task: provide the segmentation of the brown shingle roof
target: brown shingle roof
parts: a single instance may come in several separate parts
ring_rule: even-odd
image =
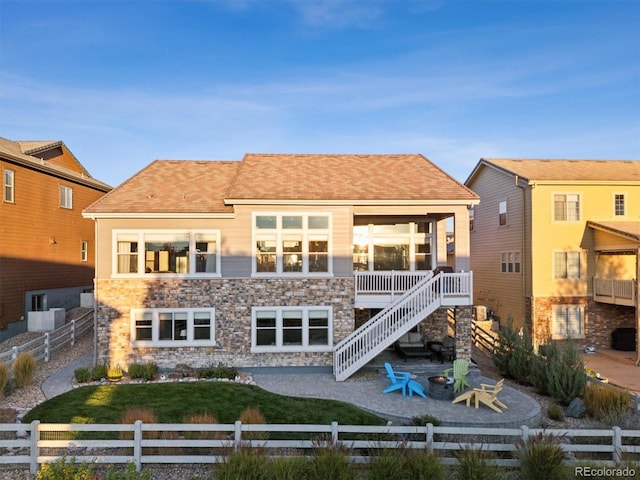
[[[83,211],[88,214],[101,213],[232,213],[232,207],[224,205],[224,194],[240,163],[236,161],[191,161],[159,160],[152,163]]]
[[[528,180],[547,181],[640,181],[640,161],[634,160],[576,160],[554,159],[504,159],[482,158],[481,163],[491,164]]]
[[[344,200],[348,201],[389,200],[424,201],[433,200],[477,200],[477,195],[448,175],[422,155],[415,154],[401,155],[340,155],[318,154],[246,154],[227,195],[227,199],[286,200]]]
[[[192,161],[166,160],[154,162],[85,210],[85,214],[110,213],[231,213],[233,203],[259,201],[351,201],[355,203],[370,201],[478,201],[477,195],[445,173],[421,155],[305,155],[247,154],[242,161]]]

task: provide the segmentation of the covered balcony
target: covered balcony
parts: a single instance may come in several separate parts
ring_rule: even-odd
[[[593,277],[593,297],[594,301],[598,302],[632,307],[636,306],[637,284],[637,280],[613,279],[601,278]]]

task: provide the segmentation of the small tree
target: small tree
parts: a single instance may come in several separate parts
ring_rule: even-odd
[[[585,387],[586,379],[584,372],[584,365],[577,349],[573,341],[569,340],[565,348],[561,350],[556,360],[549,363],[548,369],[549,381],[548,388],[550,395],[564,405],[568,405],[573,399],[583,396]]]

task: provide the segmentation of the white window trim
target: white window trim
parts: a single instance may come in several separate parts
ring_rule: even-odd
[[[278,212],[267,211],[263,212],[252,212],[252,277],[329,277],[333,276],[332,214],[328,212]],[[282,238],[288,234],[302,234],[302,241],[303,249],[302,254],[303,272],[283,272],[283,263]],[[309,251],[308,253],[309,241],[314,235],[324,235],[328,236],[327,272],[309,272],[308,267]],[[257,272],[256,245],[260,238],[275,235],[276,244],[276,272]],[[262,216],[276,216],[277,225],[281,224],[281,218],[287,216],[301,216],[303,224],[302,229],[286,229],[276,226],[276,229],[257,229],[256,224],[256,218]],[[326,216],[328,220],[328,229],[308,229],[308,217]]]
[[[585,264],[583,256],[581,250],[553,250],[552,255],[552,267],[551,276],[553,281],[560,282],[575,281],[579,281],[583,279],[583,269]],[[556,254],[558,253],[568,254],[573,253],[577,253],[579,258],[579,270],[578,277],[571,277],[563,278],[555,276],[556,268]],[[567,271],[568,269],[568,263],[567,265]]]
[[[112,231],[112,278],[160,278],[164,277],[177,278],[221,278],[221,251],[220,230],[208,229],[193,229],[189,230],[183,229],[118,229]],[[185,234],[189,235],[189,268],[195,270],[196,263],[195,258],[196,255],[195,240],[195,234],[207,234],[216,236],[216,273],[202,272],[176,273],[145,273],[145,263],[144,234]],[[137,263],[138,271],[135,273],[118,273],[118,250],[117,239],[118,235],[138,235],[138,241]]]
[[[498,202],[498,209],[499,213],[498,218],[498,225],[499,227],[503,227],[508,226],[509,222],[508,211],[508,199],[503,199]],[[500,223],[501,219],[499,218],[504,214],[505,220],[504,224]],[[504,204],[504,212],[502,210],[502,204]]]
[[[571,304],[559,304],[552,306],[552,323],[551,327],[552,337],[553,340],[566,340],[570,338],[573,339],[585,339],[585,310],[583,305]],[[572,308],[577,309],[580,313],[580,322],[581,320],[580,329],[581,331],[579,335],[571,336],[567,335],[566,328],[565,324],[565,335],[560,335],[556,334],[556,330],[555,328],[557,320],[558,311],[567,309],[568,308]]]
[[[551,193],[551,219],[552,223],[561,224],[579,223],[583,217],[583,197],[582,193],[574,191],[556,191]],[[578,220],[556,220],[555,215],[555,195],[564,195],[565,197],[569,195],[576,195],[578,198],[579,207],[578,210]],[[567,209],[569,205],[565,204],[565,214],[569,213],[566,209]]]
[[[3,174],[3,198],[4,202],[9,203],[15,203],[15,171],[8,169],[4,169]],[[10,198],[7,198],[6,194],[7,192],[7,186],[10,190]],[[11,182],[7,183],[7,174],[10,174],[10,181]]]
[[[500,273],[511,274],[519,275],[522,274],[522,256],[520,250],[515,250],[513,251],[504,251],[500,252]],[[507,266],[507,271],[502,272],[502,263],[503,265],[502,259],[503,255],[507,255],[507,261],[505,262]],[[511,262],[508,261],[508,257],[510,254],[513,255],[514,260]],[[508,271],[508,266],[509,264],[513,265],[513,271]],[[519,271],[516,271],[515,266],[519,264]],[[516,262],[516,256],[519,259]]]
[[[73,191],[72,187],[65,185],[60,185],[59,188],[60,199],[59,197],[60,208],[69,209],[73,209]],[[64,197],[62,196],[64,191]],[[68,204],[67,202],[68,199]]]
[[[613,208],[612,215],[613,218],[618,219],[623,218],[627,216],[628,206],[628,201],[627,203],[628,196],[627,192],[621,192],[617,191],[619,192],[613,192],[612,195]],[[617,215],[616,212],[616,195],[620,195],[623,197],[624,203],[624,213],[621,215]]]
[[[81,243],[81,261],[83,262],[87,262],[88,260],[88,249],[89,245],[87,240],[82,240]]]
[[[288,307],[266,306],[264,307],[252,307],[251,322],[251,353],[296,352],[329,352],[333,351],[333,328],[332,311],[331,307],[323,306],[298,306]],[[283,311],[303,311],[303,345],[294,346],[282,345],[282,339],[283,327],[282,325]],[[328,326],[328,345],[308,345],[308,332],[309,328],[308,319],[308,312],[311,310],[322,310],[327,312]],[[257,326],[256,313],[259,311],[276,311],[276,345],[272,346],[258,346],[256,336]]]
[[[206,346],[208,347],[216,345],[215,336],[216,331],[215,322],[215,308],[211,307],[204,307],[202,308],[141,308],[131,309],[130,314],[130,343],[132,347],[195,347]],[[158,340],[159,336],[159,313],[183,313],[187,312],[187,335],[186,340],[182,341],[164,340]],[[210,340],[193,340],[194,334],[194,313],[205,312],[210,313],[211,319],[211,335]],[[152,313],[152,340],[135,340],[136,336],[136,332],[135,315],[138,313]]]

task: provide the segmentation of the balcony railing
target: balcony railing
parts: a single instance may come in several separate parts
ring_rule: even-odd
[[[637,284],[637,280],[604,279],[593,277],[593,284],[594,300],[598,302],[629,306],[636,306]]]
[[[355,283],[356,295],[390,295],[392,299],[397,296],[409,290],[423,279],[433,277],[433,271],[377,271],[373,272],[363,271],[355,271]]]

